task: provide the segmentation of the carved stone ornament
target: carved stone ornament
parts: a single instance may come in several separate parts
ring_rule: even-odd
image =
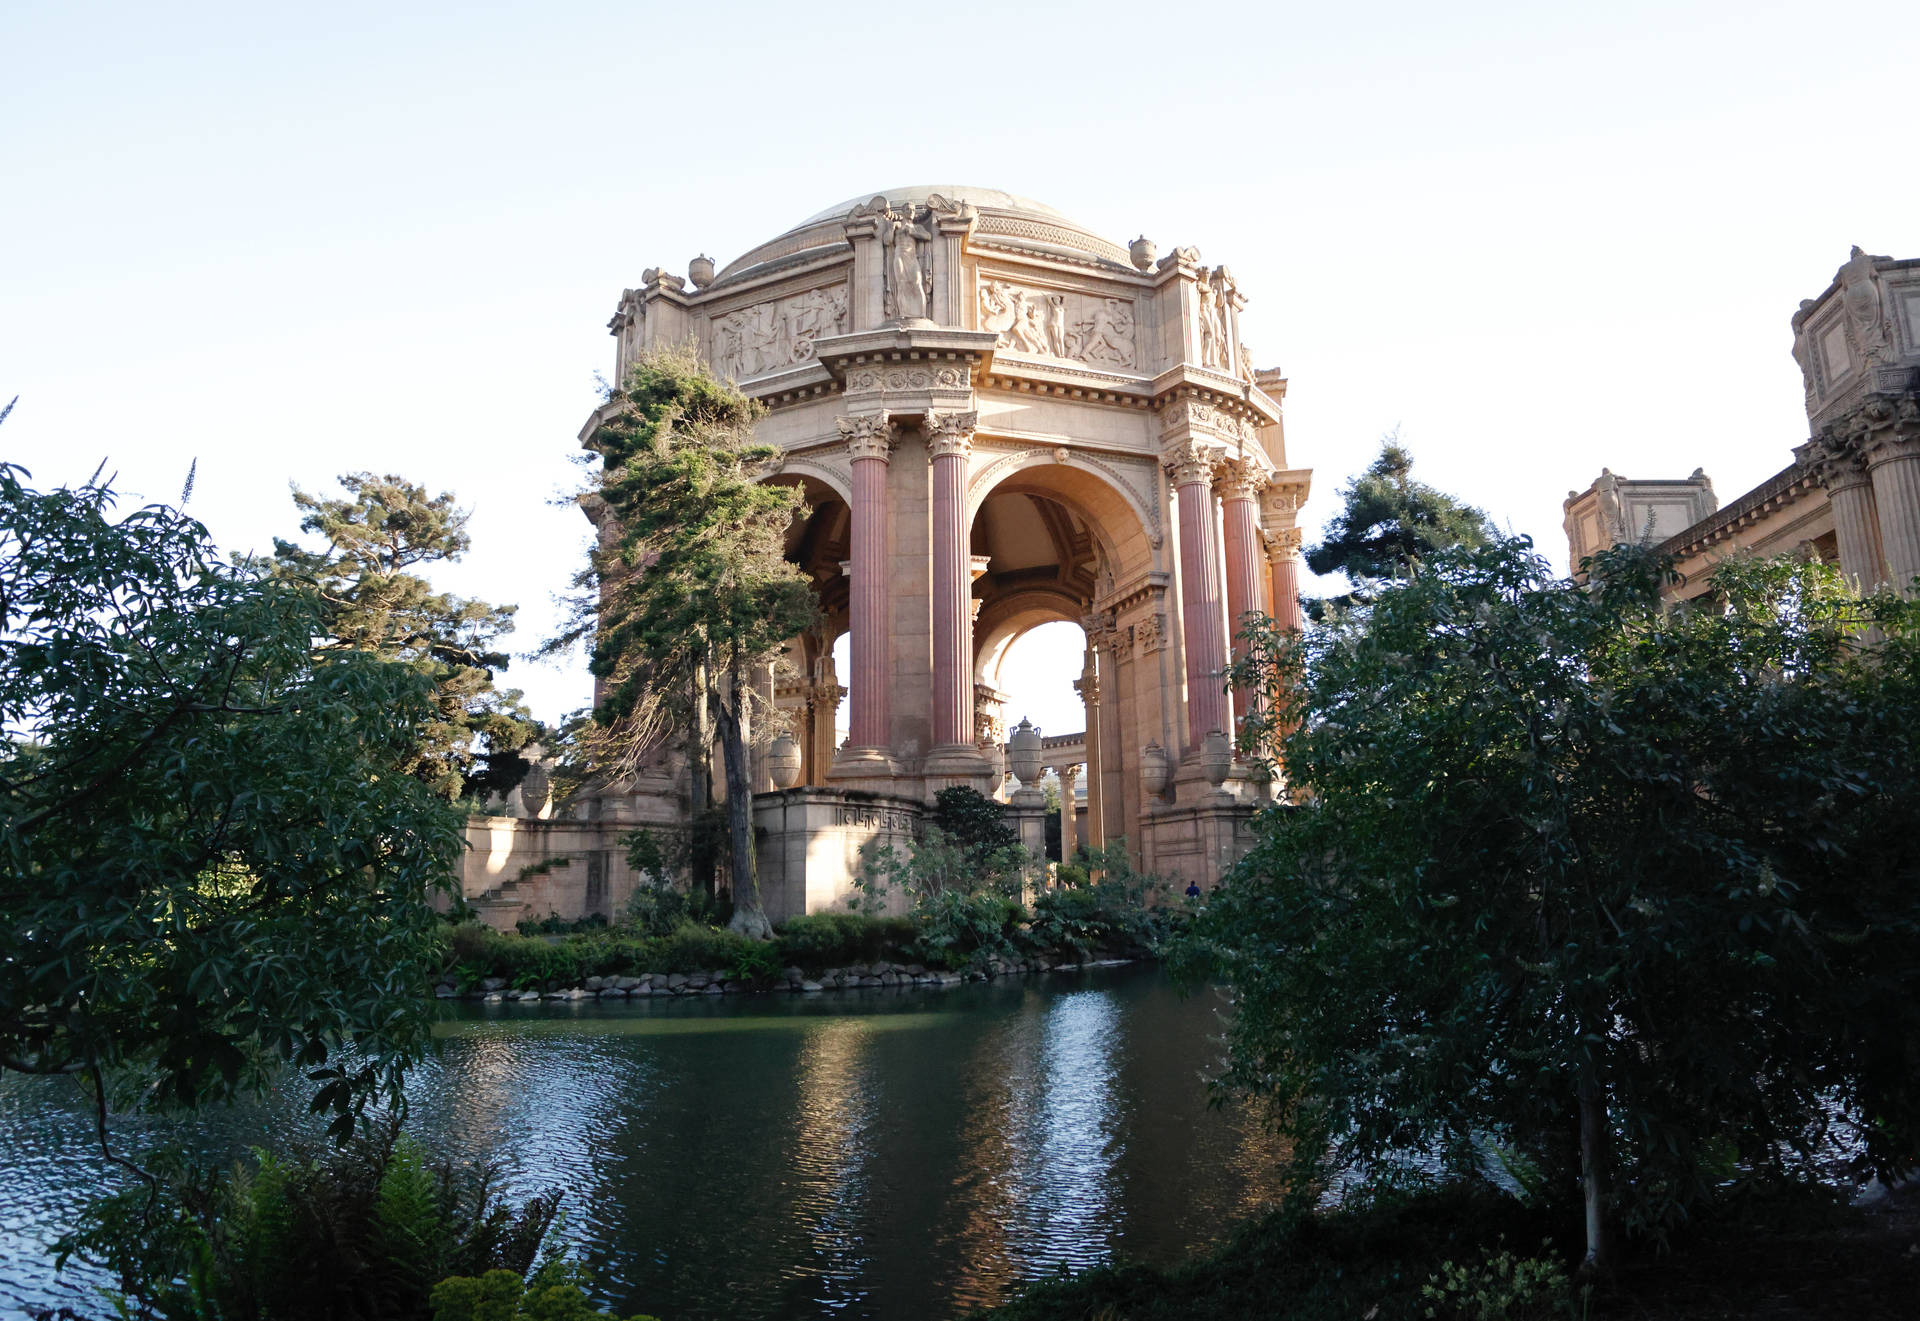
[[[1214,468],[1224,455],[1219,447],[1194,439],[1187,439],[1168,447],[1162,454],[1162,462],[1176,487],[1197,483],[1210,486]]]
[[[1868,480],[1865,456],[1837,426],[1830,426],[1794,450],[1796,460],[1811,471],[1828,491],[1862,484]]]
[[[1299,527],[1268,528],[1265,533],[1269,557],[1273,559],[1283,559],[1295,557],[1300,554],[1304,535]]]
[[[712,363],[717,373],[735,380],[746,379],[814,358],[814,340],[846,332],[850,298],[844,284],[750,306],[714,319],[712,326]]]
[[[1133,642],[1142,655],[1151,654],[1164,648],[1168,643],[1165,618],[1161,613],[1148,613],[1133,628]]]
[[[837,426],[846,442],[851,459],[876,458],[884,462],[890,458],[892,440],[887,411],[835,419]]]
[[[957,367],[928,368],[918,367],[880,368],[860,368],[848,374],[847,389],[850,393],[900,391],[924,391],[932,389],[964,389],[968,382],[968,374],[965,369]]]
[[[1257,495],[1268,483],[1268,477],[1258,466],[1244,459],[1232,459],[1222,463],[1215,473],[1215,485],[1223,499],[1255,499]]]
[[[1234,439],[1252,439],[1252,426],[1243,419],[1216,406],[1199,400],[1183,398],[1166,407],[1161,414],[1163,430],[1175,430],[1182,426],[1190,428],[1197,427]]]
[[[1815,300],[1803,299],[1791,322],[1793,332],[1792,355],[1802,373],[1804,390],[1810,394],[1815,390],[1815,384],[1812,361],[1813,346],[1807,332],[1806,325],[1809,314],[1816,305]]]
[[[926,425],[927,444],[929,461],[949,455],[957,455],[964,458],[970,453],[979,415],[975,410],[962,413],[928,413]]]
[[[935,236],[932,224],[936,215],[931,203],[938,200],[944,213],[959,209],[941,197],[930,198],[927,205],[893,208],[884,196],[877,196],[853,210],[850,219],[872,221],[875,234],[884,248],[884,313],[892,321],[902,323],[927,321],[933,285],[931,254]]]
[[[1892,362],[1892,326],[1882,281],[1877,268],[1877,259],[1857,246],[1852,247],[1849,261],[1836,273],[1841,287],[1841,298],[1857,343],[1868,361],[1876,363]]]
[[[1131,368],[1135,365],[1135,324],[1131,300],[1078,293],[1034,290],[1004,280],[984,279],[979,286],[979,328],[998,333],[1000,346],[1020,353],[1079,361],[1091,365]]]

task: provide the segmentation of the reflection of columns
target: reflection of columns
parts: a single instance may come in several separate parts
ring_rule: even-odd
[[[1880,547],[1892,586],[1905,595],[1914,592],[1913,578],[1920,575],[1920,397],[1901,400],[1897,412],[1889,400],[1885,414],[1874,417],[1877,424],[1866,438],[1863,448],[1877,513]]]
[[[1271,613],[1280,629],[1297,632],[1301,628],[1302,620],[1299,596],[1299,579],[1301,532],[1297,527],[1285,527],[1269,533],[1267,546],[1271,581]]]
[[[1082,768],[1076,764],[1058,767],[1061,805],[1061,862],[1071,861],[1077,848],[1076,802],[1076,781]]]
[[[856,748],[885,748],[889,742],[888,607],[886,564],[887,509],[886,490],[891,444],[887,413],[883,412],[837,420],[851,455],[852,481],[850,591],[851,712],[849,746]]]
[[[1243,461],[1234,461],[1221,469],[1220,485],[1223,507],[1227,602],[1232,654],[1237,659],[1244,659],[1248,648],[1239,636],[1248,613],[1263,611],[1261,557],[1256,494],[1266,479],[1257,469]],[[1254,694],[1251,688],[1242,684],[1235,689],[1234,699],[1239,719],[1244,720],[1250,709]]]
[[[968,458],[977,416],[976,412],[927,415],[927,443],[932,472],[931,534],[932,570],[931,630],[933,683],[932,734],[934,747],[973,749],[972,670],[967,653],[971,619],[971,577],[966,532],[966,487]]]
[[[1100,698],[1101,689],[1097,673],[1097,642],[1087,648],[1082,677],[1073,684],[1084,705],[1084,739],[1087,752],[1088,797],[1087,820],[1089,848],[1103,849],[1105,841],[1104,786]]]
[[[1231,732],[1231,718],[1223,682],[1226,656],[1220,575],[1220,548],[1216,537],[1211,479],[1212,454],[1202,447],[1189,444],[1177,448],[1168,458],[1179,508],[1180,546],[1180,577],[1187,690],[1188,749],[1197,751],[1210,731]]]
[[[1858,453],[1841,438],[1830,431],[1795,449],[1797,459],[1812,468],[1827,492],[1834,523],[1841,573],[1860,591],[1870,591],[1882,581],[1879,523],[1872,481]]]

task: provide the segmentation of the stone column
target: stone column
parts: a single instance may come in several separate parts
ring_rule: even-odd
[[[1223,507],[1223,532],[1225,547],[1227,614],[1231,649],[1235,659],[1245,659],[1247,648],[1239,636],[1246,614],[1263,610],[1261,560],[1257,494],[1266,481],[1258,469],[1243,461],[1235,461],[1222,467],[1218,481]],[[1233,690],[1237,718],[1243,721],[1251,709],[1254,694],[1252,689],[1242,684]]]
[[[1167,458],[1178,503],[1181,542],[1179,567],[1187,690],[1187,750],[1198,751],[1209,731],[1231,732],[1231,713],[1222,680],[1227,658],[1220,573],[1221,556],[1215,530],[1212,482],[1213,454],[1203,447],[1187,444],[1178,448]]]
[[[851,455],[852,483],[850,586],[850,720],[849,749],[884,752],[890,741],[888,638],[888,595],[886,578],[887,524],[886,494],[891,438],[887,412],[837,420]]]
[[[1842,437],[1830,431],[1795,449],[1796,458],[1813,470],[1827,492],[1834,520],[1841,572],[1861,592],[1871,591],[1883,581],[1879,523],[1872,481],[1860,452]]]
[[[1300,547],[1302,536],[1298,527],[1279,528],[1268,534],[1267,549],[1271,582],[1271,613],[1278,626],[1285,630],[1297,632],[1303,626],[1299,595]]]
[[[931,509],[931,638],[933,683],[932,732],[934,753],[958,751],[972,756],[975,748],[972,709],[972,667],[967,653],[971,619],[971,569],[966,524],[966,487],[969,456],[977,413],[928,414],[927,441],[932,474]]]
[[[1082,677],[1073,684],[1084,705],[1085,746],[1087,750],[1088,800],[1087,819],[1089,848],[1103,849],[1105,841],[1105,818],[1104,807],[1105,783],[1101,723],[1101,690],[1097,669],[1097,643],[1086,650]]]
[[[1077,848],[1077,826],[1076,819],[1077,805],[1075,799],[1076,785],[1082,766],[1075,764],[1057,768],[1060,786],[1061,808],[1061,862],[1070,862]]]
[[[1877,514],[1880,549],[1891,585],[1904,595],[1915,593],[1914,578],[1920,575],[1920,397],[1908,397],[1896,406],[1888,401],[1884,413],[1875,409],[1874,423],[1862,446]]]

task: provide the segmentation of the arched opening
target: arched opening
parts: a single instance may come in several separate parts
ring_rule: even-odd
[[[811,580],[823,617],[818,625],[790,642],[771,676],[772,695],[802,753],[800,785],[822,785],[841,737],[835,730],[844,708],[845,643],[848,625],[849,588],[842,566],[850,555],[851,511],[845,495],[818,477],[806,474],[782,474],[770,480],[801,488],[808,512],[792,522],[786,537],[785,556]]]
[[[1124,833],[1137,837],[1141,806],[1135,784],[1141,745],[1160,738],[1162,676],[1158,656],[1150,657],[1151,678],[1122,687],[1120,670],[1133,677],[1132,651],[1112,648],[1115,614],[1156,609],[1155,537],[1143,521],[1140,501],[1085,463],[1027,455],[984,470],[970,500],[974,512],[968,536],[976,570],[974,644],[976,715],[981,743],[1002,754],[1011,729],[1024,717],[1040,728],[1045,781],[1057,779],[1061,811],[1050,855],[1070,857],[1081,842],[1097,848]],[[1142,487],[1151,491],[1152,473],[1144,473]],[[1103,637],[1109,645],[1104,653],[1092,644]]]

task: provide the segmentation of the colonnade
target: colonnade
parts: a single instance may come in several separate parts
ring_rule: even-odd
[[[1914,577],[1920,576],[1920,396],[1875,397],[1798,449],[1795,455],[1812,469],[1827,491],[1842,572],[1864,591],[1889,583],[1902,591],[1911,591]]]

